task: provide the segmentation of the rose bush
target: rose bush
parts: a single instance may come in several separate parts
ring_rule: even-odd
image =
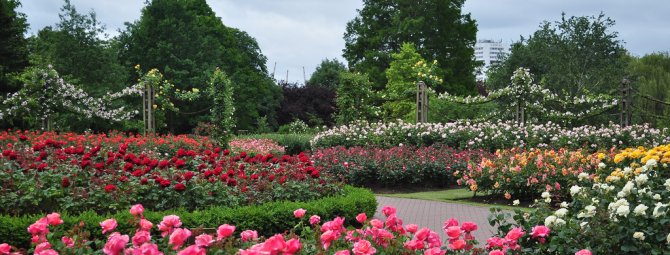
[[[595,173],[601,159],[605,157],[605,153],[590,153],[584,150],[552,149],[535,149],[525,150],[516,148],[508,150],[497,151],[493,157],[485,157],[480,162],[468,164],[467,169],[459,173],[458,184],[465,186],[473,191],[481,191],[486,194],[496,195],[510,199],[519,199],[529,201],[540,198],[542,192],[551,192],[555,200],[565,200],[568,196],[568,188],[580,179],[586,178]]]
[[[344,179],[347,183],[360,186],[373,187],[396,187],[400,186],[411,187],[418,185],[425,187],[447,187],[456,183],[455,173],[466,169],[467,163],[471,161],[479,162],[481,158],[490,156],[490,153],[480,150],[459,150],[443,146],[436,145],[427,147],[413,147],[405,146],[386,149],[359,147],[346,148],[341,146],[315,150],[312,157],[316,165],[322,167],[324,171]]]
[[[188,229],[177,215],[167,215],[157,225],[144,218],[142,205],[135,205],[131,211],[135,228],[134,232],[126,233],[117,232],[114,219],[108,219],[100,223],[100,231],[107,234],[104,240],[91,240],[77,225],[69,232],[57,213],[49,214],[27,227],[34,247],[29,250],[35,254],[105,254],[109,255],[128,254],[238,254],[242,255],[263,254],[352,254],[357,255],[380,254],[416,254],[433,255],[456,254],[503,254],[507,252],[518,254],[537,246],[541,246],[553,238],[552,230],[548,227],[539,225],[529,230],[514,227],[501,237],[493,237],[487,240],[487,246],[475,248],[476,242],[472,234],[479,227],[471,222],[459,222],[453,218],[445,221],[443,230],[448,238],[443,242],[437,232],[411,224],[404,225],[392,207],[384,207],[382,211],[387,219],[367,219],[363,213],[356,217],[360,224],[361,228],[346,228],[344,219],[340,217],[321,223],[319,216],[303,217],[309,212],[300,208],[293,211],[295,226],[289,232],[266,237],[259,237],[256,231],[247,229],[243,230],[228,224],[223,224],[211,231],[200,229]],[[3,242],[0,246],[0,254],[23,254],[28,252]],[[582,250],[575,254],[584,254],[589,251]]]
[[[285,150],[284,146],[281,146],[276,142],[270,139],[241,139],[237,138],[230,141],[229,146],[231,151],[236,152],[244,152],[256,154],[268,154],[283,155]]]
[[[56,210],[71,213],[93,210],[99,213],[112,212],[136,203],[141,203],[159,210],[182,208],[189,210],[203,209],[213,205],[230,207],[281,200],[303,201],[341,193],[343,184],[313,165],[309,156],[303,154],[277,157],[272,154],[232,154],[228,151],[213,147],[206,138],[190,138],[183,136],[152,137],[94,134],[79,135],[68,133],[17,132],[0,133],[1,154],[0,159],[0,201],[4,206],[0,209],[0,213],[15,215],[47,212]]]
[[[511,122],[480,122],[460,121],[449,123],[425,123],[411,124],[400,121],[391,123],[371,123],[360,121],[348,125],[344,125],[316,134],[311,143],[313,148],[324,148],[338,146],[352,147],[359,146],[365,146],[387,148],[395,147],[400,145],[427,146],[434,144],[440,144],[455,148],[468,149],[483,149],[491,151],[502,149],[519,147],[524,148],[561,148],[598,150],[599,149],[608,149],[613,147],[622,148],[638,146],[654,146],[670,142],[670,134],[667,129],[660,130],[652,128],[647,125],[635,125],[624,127],[614,124],[606,126],[584,126],[567,129],[551,122],[544,124],[531,124],[521,127]]]
[[[603,164],[595,173],[580,179],[568,189],[573,201],[569,203],[562,203],[560,209],[554,210],[547,205],[551,200],[551,195],[546,201],[542,200],[538,201],[539,208],[531,214],[518,211],[514,217],[516,225],[526,227],[541,224],[551,228],[552,238],[542,245],[531,246],[526,242],[521,245],[531,247],[527,251],[536,254],[567,254],[575,251],[574,247],[588,248],[595,254],[670,254],[670,216],[668,210],[670,199],[670,144],[648,149],[643,147],[621,150],[612,157],[606,157]],[[498,230],[503,231],[513,227],[505,220],[501,213],[491,219],[504,225]]]

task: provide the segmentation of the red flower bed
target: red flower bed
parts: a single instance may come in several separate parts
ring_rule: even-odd
[[[94,210],[100,213],[115,211],[133,204],[140,203],[162,210],[180,207],[190,210],[205,208],[211,206],[234,206],[260,203],[277,200],[290,200],[303,201],[341,192],[341,185],[319,168],[314,166],[309,156],[303,155],[275,157],[271,154],[259,154],[253,155],[243,152],[236,154],[214,147],[206,137],[170,136],[145,137],[137,135],[111,134],[86,134],[8,131],[0,133],[0,167],[0,201],[3,205],[0,213],[19,214],[64,211],[73,213],[88,210]]]

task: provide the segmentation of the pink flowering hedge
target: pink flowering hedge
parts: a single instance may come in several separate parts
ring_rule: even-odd
[[[229,142],[229,146],[231,151],[236,152],[246,152],[256,154],[268,154],[283,155],[286,149],[273,140],[269,139],[257,139],[249,138],[247,139],[234,139]]]
[[[136,135],[110,134],[78,134],[70,133],[6,131],[0,133],[0,187],[0,213],[15,215],[42,213],[53,211],[76,213],[91,210],[101,213],[114,212],[138,202],[159,210],[182,208],[190,210],[201,210],[213,206],[241,206],[281,200],[305,201],[326,196],[341,194],[343,183],[313,165],[309,155],[277,156],[270,154],[233,153],[213,146],[206,138],[198,138],[163,136],[144,137]]]
[[[409,147],[403,146],[386,149],[379,148],[359,147],[346,148],[341,146],[314,150],[312,158],[317,166],[321,167],[324,171],[344,180],[348,183],[353,185],[371,187],[396,187],[400,186],[411,187],[418,185],[425,187],[448,187],[456,183],[457,178],[455,174],[466,169],[468,162],[480,162],[482,158],[488,157],[492,154],[482,150],[461,150],[438,145],[426,147]]]
[[[193,255],[200,254],[238,254],[242,255],[281,254],[285,255],[300,254],[368,255],[375,254],[416,254],[433,255],[456,254],[485,254],[494,255],[531,253],[534,246],[542,245],[552,238],[551,229],[541,225],[535,226],[531,229],[513,228],[502,235],[489,238],[484,247],[475,248],[476,243],[472,233],[479,228],[474,222],[459,222],[456,218],[445,221],[443,230],[447,238],[443,241],[437,232],[412,224],[404,224],[392,207],[384,207],[382,211],[386,219],[370,219],[365,212],[354,217],[360,227],[356,228],[347,228],[343,217],[325,218],[301,208],[290,211],[284,211],[294,226],[290,231],[265,237],[260,236],[257,231],[230,224],[222,224],[210,231],[199,229],[187,228],[178,215],[167,215],[159,221],[150,221],[144,215],[144,207],[138,204],[131,207],[128,221],[133,226],[131,230],[118,230],[119,219],[109,218],[99,222],[97,231],[105,236],[101,239],[92,239],[77,226],[72,227],[65,223],[57,213],[48,214],[28,226],[27,231],[33,244],[29,251],[39,255],[66,254],[83,254],[102,253],[108,255],[131,254],[156,255],[163,254]],[[0,254],[18,253],[23,254],[26,250],[14,247],[7,243],[0,243]],[[579,250],[573,248],[577,255],[591,254],[588,250]]]

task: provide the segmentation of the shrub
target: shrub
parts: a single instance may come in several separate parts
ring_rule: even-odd
[[[355,218],[358,212],[363,212],[369,215],[374,215],[377,205],[374,194],[368,190],[346,186],[342,195],[327,197],[305,202],[298,202],[280,201],[267,203],[262,205],[246,206],[234,208],[224,207],[213,207],[203,210],[190,212],[183,209],[178,209],[163,211],[145,211],[144,216],[148,220],[156,224],[166,215],[178,214],[185,228],[214,228],[223,222],[237,226],[238,232],[245,229],[252,229],[257,230],[259,234],[269,236],[275,233],[282,233],[292,228],[296,224],[292,214],[286,214],[298,208],[304,208],[311,214],[316,214],[325,219],[337,217],[345,218],[348,225],[358,225]],[[83,230],[91,234],[91,240],[104,238],[100,230],[100,222],[108,218],[114,218],[118,223],[117,232],[130,233],[135,227],[132,223],[132,216],[124,210],[114,214],[98,214],[90,211],[77,215],[61,214],[65,226],[70,227],[78,225],[83,222]],[[0,215],[0,240],[24,248],[30,247],[30,234],[25,230],[28,226],[44,215],[30,215],[16,216]]]
[[[320,86],[300,86],[287,84],[283,87],[283,99],[278,114],[278,121],[280,125],[288,124],[297,119],[307,122],[311,125],[330,125],[334,124],[333,117],[335,110],[335,91],[331,88]]]
[[[246,135],[242,136],[238,136],[238,138],[243,139],[270,139],[276,142],[285,148],[284,154],[293,155],[310,150],[310,140],[314,136],[310,134],[285,134],[265,133],[267,134]]]
[[[272,154],[283,155],[285,148],[274,141],[270,139],[234,139],[229,143],[231,151],[237,153],[244,152],[248,152],[254,154]]]
[[[456,183],[455,173],[465,170],[469,161],[480,162],[482,157],[489,156],[489,153],[479,150],[457,150],[443,146],[417,147],[395,147],[387,149],[356,147],[346,148],[341,146],[330,148],[315,150],[312,157],[316,165],[322,167],[324,171],[341,178],[350,184],[369,187],[413,187],[417,186],[428,187],[447,187]]]

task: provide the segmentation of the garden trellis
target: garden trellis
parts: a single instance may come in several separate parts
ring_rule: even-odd
[[[598,115],[618,105],[618,100],[608,95],[584,95],[572,98],[562,97],[554,93],[540,85],[534,83],[529,69],[519,68],[514,73],[509,87],[490,92],[488,96],[472,96],[462,97],[450,95],[446,93],[438,95],[439,99],[446,100],[450,102],[465,104],[482,104],[495,101],[500,101],[509,105],[514,111],[514,120],[518,125],[522,126],[532,117],[538,118],[539,117],[548,118],[566,124],[572,121],[582,119],[586,117]],[[502,116],[503,112],[498,111],[492,113],[492,116]]]

